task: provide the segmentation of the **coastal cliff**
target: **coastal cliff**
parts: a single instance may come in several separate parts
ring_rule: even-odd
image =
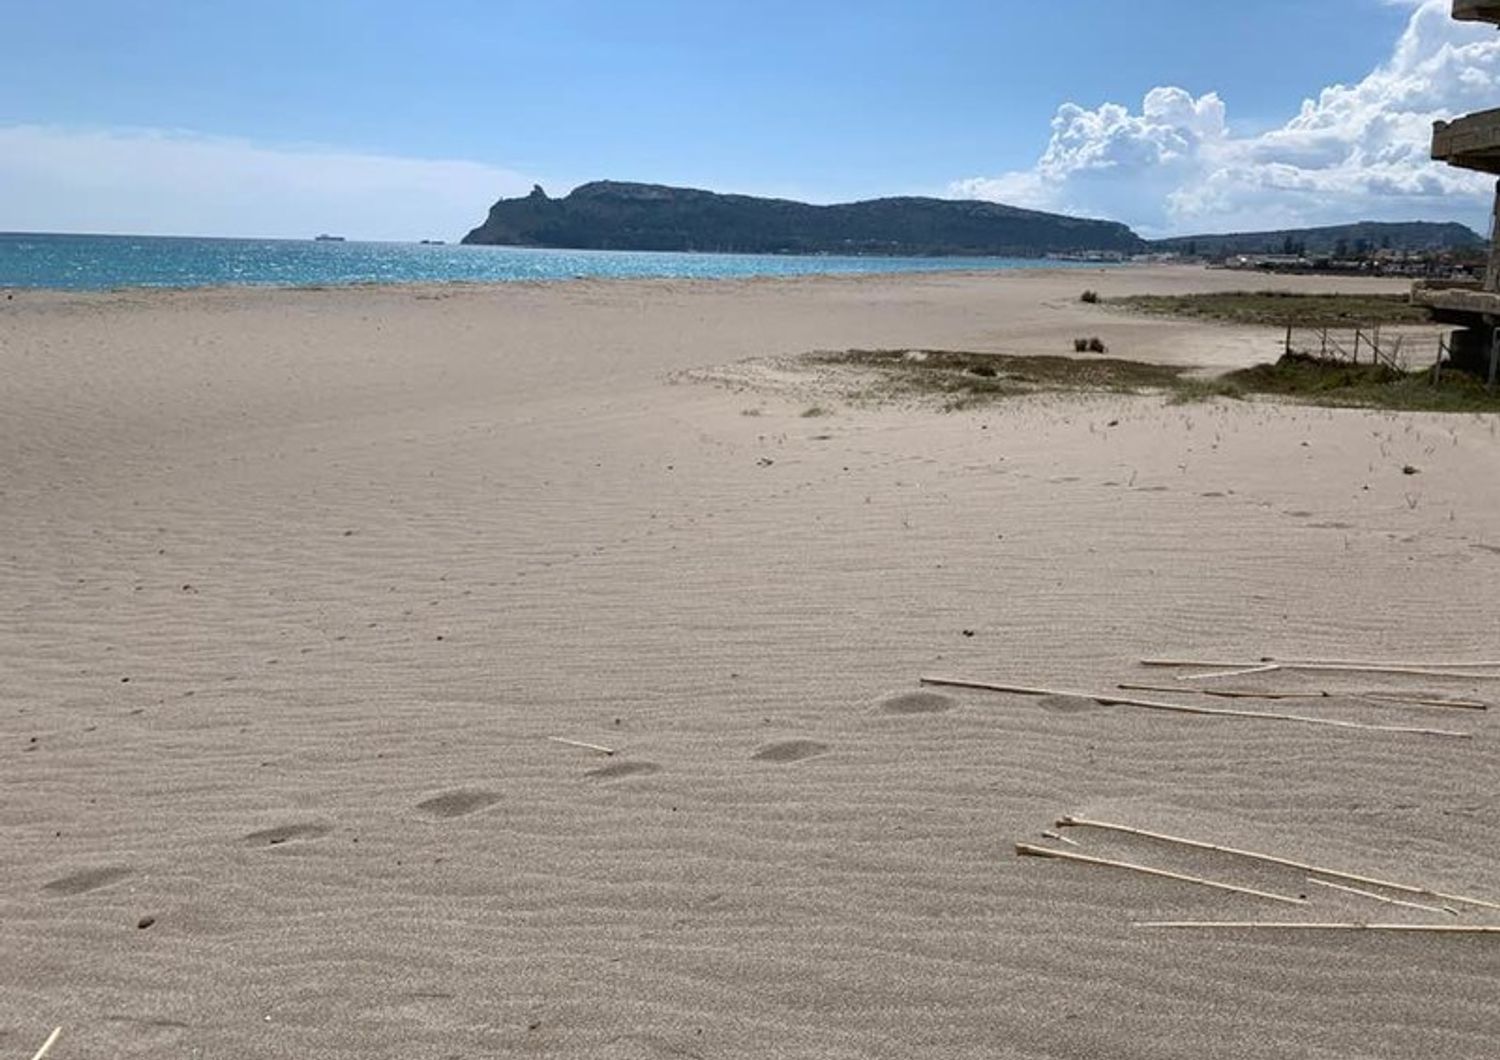
[[[463,243],[556,248],[708,252],[917,256],[974,255],[1035,256],[1094,251],[1134,253],[1145,249],[1145,243],[1124,224],[1038,212],[987,202],[904,197],[825,206],[656,185],[602,181],[581,185],[564,198],[553,199],[538,185],[527,197],[498,200],[484,223],[464,236]]]

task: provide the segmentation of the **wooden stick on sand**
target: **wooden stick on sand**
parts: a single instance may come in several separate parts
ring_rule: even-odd
[[[1453,670],[1500,669],[1500,661],[1414,661],[1374,662],[1366,660],[1344,660],[1321,658],[1281,659],[1274,657],[1265,657],[1262,661],[1268,663],[1299,665],[1304,666],[1336,666],[1354,669],[1391,667]]]
[[[1433,693],[1405,693],[1381,691],[1367,691],[1353,694],[1355,698],[1383,702],[1456,709],[1486,711],[1490,710],[1490,703],[1478,700],[1454,699],[1445,698]]]
[[[1221,698],[1279,700],[1342,698],[1418,706],[1485,711],[1489,709],[1489,704],[1480,701],[1442,698],[1434,694],[1428,696],[1395,692],[1339,692],[1321,689],[1305,691],[1256,691],[1244,689],[1227,689],[1204,688],[1193,690],[1194,694]],[[1183,689],[1158,685],[1121,683],[1116,686],[1122,690],[1174,693],[1182,693]]]
[[[1435,906],[1392,898],[1373,892],[1309,876],[1305,878],[1308,883],[1391,905],[1431,912],[1441,912],[1458,917],[1459,911],[1447,906]]]
[[[546,738],[550,741],[569,746],[590,750],[605,756],[612,756],[617,753],[614,749],[594,744],[560,737],[553,736]]]
[[[62,1026],[57,1026],[51,1033],[39,1049],[33,1056],[32,1060],[42,1060],[47,1054],[58,1039],[62,1031]]]
[[[1177,681],[1213,680],[1262,674],[1275,672],[1284,668],[1278,664],[1261,664],[1257,665],[1243,665],[1224,670],[1218,670],[1208,673],[1178,676]]]
[[[1251,922],[1236,922],[1151,921],[1147,922],[1132,922],[1132,927],[1143,928],[1168,929],[1307,931],[1364,931],[1469,934],[1500,934],[1500,926],[1439,924],[1435,925],[1344,922],[1333,923]]]
[[[1063,843],[1070,846],[1077,847],[1081,846],[1076,841],[1055,831],[1049,830],[1044,830],[1041,834],[1043,838]]]
[[[1354,663],[1297,661],[1230,662],[1213,660],[1142,659],[1140,665],[1157,668],[1208,669],[1216,672],[1182,676],[1179,680],[1204,680],[1251,674],[1284,671],[1371,673],[1479,680],[1500,680],[1500,672],[1473,672],[1500,669],[1493,664],[1432,664],[1425,666],[1392,665],[1375,663]]]
[[[1056,822],[1056,827],[1085,827],[1105,830],[1208,851],[1245,858],[1348,882],[1467,905],[1500,910],[1500,903],[1459,895],[1445,893],[1419,886],[1404,884],[1346,872],[1275,856],[1132,827],[1067,815]]]
[[[921,677],[921,684],[992,691],[1031,696],[1058,696],[1080,698],[1108,705],[1123,705],[1152,710],[1191,714],[1290,722],[1359,730],[1468,739],[1472,733],[1447,730],[1367,724],[1281,713],[1236,710],[1175,704],[1121,697],[1115,695],[991,683],[949,678]]]
[[[1095,857],[1054,849],[1018,843],[1015,848],[1018,855],[1048,858],[1122,869],[1148,875],[1185,882],[1218,890],[1241,894],[1296,905],[1308,904],[1305,899],[1281,895],[1127,862]]]

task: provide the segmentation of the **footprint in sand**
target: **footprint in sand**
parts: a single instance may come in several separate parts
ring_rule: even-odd
[[[105,1022],[125,1025],[155,1030],[191,1030],[191,1025],[183,1021],[166,1018],[148,1018],[116,1014],[103,1016]]]
[[[124,879],[133,874],[135,870],[124,866],[110,866],[84,870],[50,881],[43,885],[43,890],[56,896],[72,896],[107,887]]]
[[[622,761],[590,770],[585,773],[586,777],[599,780],[614,780],[657,773],[662,769],[658,764],[647,761]]]
[[[810,740],[792,740],[767,745],[759,749],[751,756],[753,760],[770,762],[781,764],[796,762],[828,753],[831,749],[827,744]]]
[[[184,1035],[193,1029],[190,1024],[177,1019],[115,1014],[102,1017],[109,1028],[114,1055],[180,1055],[185,1051],[181,1046]]]
[[[1052,713],[1067,714],[1079,713],[1111,709],[1106,705],[1082,696],[1062,695],[1050,695],[1039,698],[1037,702],[1042,709]]]
[[[879,701],[877,708],[880,713],[896,715],[919,715],[943,713],[954,709],[958,704],[953,697],[936,692],[916,691],[889,696]]]
[[[255,831],[242,837],[242,842],[247,845],[261,847],[277,846],[292,841],[317,839],[329,834],[332,830],[329,826],[313,823],[293,823]]]
[[[435,818],[446,819],[464,816],[487,808],[500,801],[501,796],[493,792],[476,789],[459,789],[440,794],[422,801],[416,805],[416,809]]]

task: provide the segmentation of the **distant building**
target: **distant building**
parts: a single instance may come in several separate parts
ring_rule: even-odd
[[[1267,271],[1306,271],[1312,269],[1314,262],[1296,254],[1269,254],[1237,255],[1225,259],[1225,266],[1232,269],[1245,269]]]
[[[1059,253],[1050,253],[1045,256],[1049,260],[1100,263],[1122,263],[1127,260],[1128,256],[1125,252],[1110,250],[1088,250],[1082,251]]]

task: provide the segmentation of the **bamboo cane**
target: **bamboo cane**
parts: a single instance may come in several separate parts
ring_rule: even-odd
[[[1309,883],[1386,904],[1430,912],[1440,912],[1455,916],[1459,915],[1458,911],[1450,907],[1429,905],[1391,898],[1377,893],[1310,876],[1305,879]]]
[[[1500,669],[1500,661],[1398,661],[1348,660],[1316,658],[1283,658],[1272,656],[1264,656],[1252,661],[1190,660],[1171,658],[1141,659],[1141,665],[1172,668],[1196,668],[1203,667],[1224,668],[1266,666],[1335,667],[1378,670],[1393,667],[1404,669],[1464,670],[1483,669]]]
[[[1500,673],[1469,672],[1487,667],[1494,668],[1491,664],[1474,664],[1468,670],[1452,664],[1439,664],[1423,667],[1371,664],[1282,661],[1254,663],[1237,662],[1150,659],[1142,659],[1141,665],[1159,668],[1201,668],[1227,671],[1187,676],[1181,680],[1196,680],[1281,671],[1372,673],[1481,680],[1500,680]]]
[[[1319,663],[1278,663],[1275,668],[1286,671],[1346,673],[1373,673],[1406,676],[1420,676],[1453,679],[1486,680],[1500,680],[1500,673],[1485,673],[1449,668],[1327,664]]]
[[[1067,815],[1056,822],[1056,827],[1086,827],[1115,832],[1228,855],[1236,856],[1341,880],[1462,904],[1500,910],[1500,903],[1436,891],[1428,888],[1359,875],[1257,852],[1249,851],[1113,823],[1099,821]]]
[[[1449,670],[1500,669],[1500,661],[1398,661],[1390,662],[1363,660],[1345,660],[1321,658],[1307,658],[1285,659],[1267,656],[1260,661],[1267,663],[1287,664],[1307,666],[1336,666],[1354,668],[1379,668],[1388,667],[1439,669]]]
[[[58,1039],[62,1031],[62,1026],[57,1026],[51,1033],[39,1049],[33,1056],[32,1060],[42,1060],[47,1054]]]
[[[1068,696],[1090,700],[1107,705],[1122,705],[1151,710],[1202,715],[1291,722],[1359,730],[1468,739],[1472,737],[1471,733],[1437,729],[1376,725],[1282,713],[1248,711],[1164,703],[1102,694],[982,682],[949,678],[921,677],[921,684],[992,691],[1031,696]]]
[[[1464,934],[1500,934],[1500,926],[1482,925],[1361,923],[1357,922],[1315,923],[1232,921],[1211,922],[1189,921],[1148,921],[1144,922],[1132,922],[1132,927],[1162,929],[1247,930],[1314,931],[1364,931]]]
[[[1221,669],[1242,668],[1267,665],[1264,661],[1256,663],[1249,663],[1242,661],[1202,660],[1162,659],[1156,658],[1144,658],[1139,661],[1142,666],[1158,668],[1217,668]]]
[[[1258,664],[1251,666],[1241,666],[1229,669],[1199,674],[1184,675],[1177,677],[1178,681],[1216,680],[1234,677],[1239,677],[1270,673],[1284,669],[1280,664]]]
[[[1081,846],[1076,841],[1055,831],[1049,830],[1044,830],[1041,834],[1043,838],[1063,843],[1070,846],[1076,847]]]
[[[1194,694],[1220,698],[1278,700],[1343,698],[1359,700],[1369,700],[1418,706],[1484,711],[1489,710],[1489,704],[1473,700],[1449,699],[1382,691],[1340,692],[1320,689],[1307,691],[1257,691],[1241,689],[1204,688],[1194,690]],[[1120,683],[1116,686],[1122,690],[1179,693],[1185,690],[1168,686],[1127,683]]]
[[[1367,691],[1353,694],[1357,698],[1385,702],[1468,710],[1487,711],[1491,708],[1489,703],[1477,700],[1450,699],[1420,694],[1407,694],[1378,691]]]
[[[1286,896],[1170,871],[1117,860],[1101,858],[1054,849],[1018,843],[1015,848],[1018,855],[1047,858],[1121,869],[1225,891],[1296,905],[1308,904],[1305,899]]]
[[[595,744],[560,737],[550,736],[549,741],[565,745],[594,751],[605,756],[612,756],[617,752],[613,749]]]

